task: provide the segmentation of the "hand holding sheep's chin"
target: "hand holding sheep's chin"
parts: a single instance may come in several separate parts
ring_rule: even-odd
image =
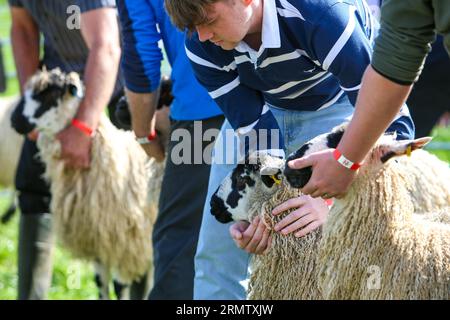
[[[240,221],[236,222],[231,225],[229,230],[231,236],[238,247],[244,250],[249,253],[256,254],[264,254],[270,249],[270,245],[271,241],[270,231],[259,217],[256,217],[252,223],[245,221]]]
[[[301,190],[304,194],[314,197],[333,198],[341,198],[347,191],[355,177],[355,171],[350,170],[342,166],[334,159],[333,154],[334,149],[329,149],[317,152],[316,152],[301,158],[293,160],[288,163],[289,167],[293,169],[300,169],[312,166],[312,175],[309,181]]]
[[[292,199],[291,199],[277,206],[271,213],[275,215],[278,215],[287,210],[297,208],[297,209],[291,212],[275,225],[274,230],[284,235],[294,232],[296,237],[302,237],[313,231],[322,225],[326,220],[329,210],[329,209],[325,201],[321,198],[313,198],[307,195],[303,195]]]
[[[57,138],[61,145],[61,157],[64,161],[67,167],[77,169],[85,169],[89,168],[90,162],[90,152],[91,148],[92,138],[73,126],[70,126],[58,133]]]

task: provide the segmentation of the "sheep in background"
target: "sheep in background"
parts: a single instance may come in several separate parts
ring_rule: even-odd
[[[444,200],[437,212],[425,212],[415,213],[415,208],[426,208],[428,204],[420,202],[425,200],[432,203],[434,199],[447,199],[450,191],[449,167],[433,157],[421,155],[396,161],[388,161],[389,159],[406,154],[425,145],[431,138],[424,138],[411,141],[396,141],[392,135],[383,137],[367,157],[348,193],[341,199],[337,199],[322,230],[322,238],[318,252],[318,272],[319,284],[324,298],[329,299],[450,299],[450,202]],[[286,168],[284,174],[293,187],[303,187],[309,178],[310,172]],[[310,146],[311,152],[326,148],[327,134],[318,137]],[[433,166],[432,171],[439,174],[431,176],[423,175],[424,170],[413,171],[422,166]],[[428,187],[420,189],[423,193],[419,199],[413,199],[419,193],[413,189],[418,185],[423,185]],[[405,160],[412,163],[405,165]],[[424,159],[433,160],[427,163]]]
[[[251,154],[244,163],[238,165],[224,180],[221,185],[211,198],[211,213],[222,223],[241,220],[252,221],[255,216],[260,215],[267,227],[272,230],[276,223],[293,210],[278,216],[273,216],[271,212],[273,208],[289,199],[300,195],[299,189],[290,188],[282,174],[285,161],[257,151]],[[312,299],[319,299],[321,295],[315,275],[316,265],[317,248],[321,237],[321,232],[320,228],[302,238],[296,238],[292,233],[286,236],[273,232],[271,249],[264,255],[253,255],[251,262],[251,275],[249,283],[248,295],[249,299],[263,300]]]
[[[11,126],[10,117],[18,101],[18,98],[14,97],[12,98],[1,98],[0,101],[0,186],[8,188],[14,188],[14,182],[16,170],[23,142],[23,137],[16,132]],[[13,191],[10,202],[10,205],[1,218],[2,223],[5,223],[10,220],[16,210],[16,193]]]
[[[86,170],[65,168],[64,162],[59,158],[60,146],[55,137],[57,133],[70,124],[77,111],[83,92],[82,82],[76,73],[64,74],[58,68],[51,71],[40,71],[30,79],[26,86],[24,114],[30,123],[35,124],[40,133],[37,142],[41,157],[46,166],[45,178],[50,181],[52,197],[51,208],[55,229],[60,242],[76,257],[98,262],[105,267],[107,272],[114,271],[121,282],[126,284],[138,279],[151,267],[152,251],[151,234],[158,204],[154,201],[150,204],[149,199],[158,199],[158,195],[149,194],[149,189],[158,194],[161,180],[164,165],[148,158],[144,151],[135,140],[133,133],[120,130],[114,127],[106,116],[102,116],[92,142],[90,169]],[[102,283],[109,284],[109,279],[102,279]]]
[[[406,186],[412,198],[415,213],[424,213],[437,212],[447,209],[450,204],[450,170],[448,170],[449,164],[440,160],[434,155],[420,149],[412,153],[410,157],[400,157],[396,160],[400,163],[399,169],[405,170],[405,175],[408,175],[408,180]],[[429,177],[429,179],[424,178]]]

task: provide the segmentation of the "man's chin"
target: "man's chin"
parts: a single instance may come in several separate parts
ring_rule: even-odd
[[[222,42],[219,44],[222,49],[225,50],[233,50],[238,44],[239,43],[229,42]]]

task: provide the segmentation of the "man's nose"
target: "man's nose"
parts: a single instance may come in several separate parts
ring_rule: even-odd
[[[213,33],[210,31],[209,31],[207,27],[203,26],[197,26],[196,29],[198,33],[199,39],[202,42],[204,42],[212,38],[213,37]]]

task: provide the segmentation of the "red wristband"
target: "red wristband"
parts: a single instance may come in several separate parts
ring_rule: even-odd
[[[147,137],[148,140],[151,141],[155,139],[157,135],[156,132],[156,130],[152,130],[151,132]]]
[[[141,145],[148,144],[156,138],[157,134],[155,130],[152,130],[150,134],[148,136],[140,138],[136,137],[136,141]]]
[[[349,160],[343,155],[341,153],[338,149],[335,149],[333,153],[334,159],[340,163],[340,164],[346,168],[354,171],[358,170],[361,166],[361,164],[359,163],[355,163]]]
[[[87,125],[83,122],[77,119],[72,119],[71,125],[75,127],[90,137],[92,137],[94,133],[93,129],[92,129]]]

